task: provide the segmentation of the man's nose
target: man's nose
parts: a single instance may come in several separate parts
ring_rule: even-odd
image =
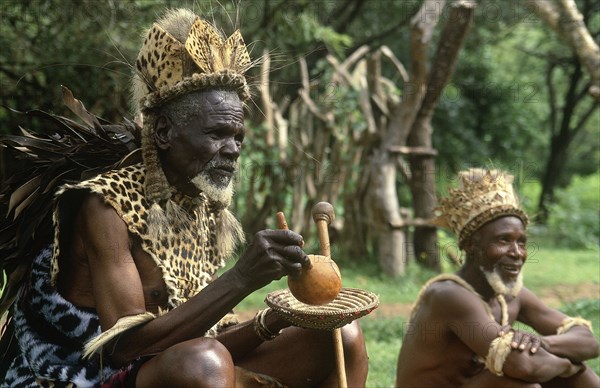
[[[525,254],[525,248],[521,247],[519,244],[519,242],[515,241],[516,242],[512,242],[509,246],[508,251],[509,256],[516,258],[522,258]]]
[[[223,146],[220,151],[222,155],[235,160],[240,156],[240,152],[241,148],[237,141],[233,138],[231,138],[226,140]]]

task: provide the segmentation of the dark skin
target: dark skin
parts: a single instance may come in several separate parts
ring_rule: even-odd
[[[584,368],[581,362],[598,356],[598,344],[590,331],[582,326],[575,326],[564,334],[556,336],[556,331],[566,316],[562,313],[547,306],[525,286],[515,297],[506,296],[509,316],[509,326],[501,327],[501,307],[492,288],[480,268],[490,271],[495,269],[505,283],[510,284],[515,281],[527,257],[525,228],[518,217],[507,216],[492,221],[479,228],[465,245],[467,255],[465,263],[456,274],[472,286],[490,306],[495,319],[489,318],[479,297],[452,281],[443,281],[432,284],[425,294],[415,317],[405,335],[397,366],[397,387],[453,386],[468,387],[507,387],[598,386],[600,379],[589,369]],[[476,356],[486,357],[490,344],[501,331],[507,332],[517,320],[530,325],[537,333],[528,333],[515,330],[511,351],[503,367],[504,376],[496,376],[474,361]]]
[[[282,330],[282,335],[265,343],[256,334],[250,321],[228,328],[215,339],[203,337],[204,333],[249,294],[275,280],[288,275],[298,275],[308,263],[301,236],[289,230],[265,230],[256,234],[246,250],[232,268],[217,278],[198,294],[176,309],[120,336],[110,355],[110,362],[116,365],[125,365],[141,356],[154,355],[139,370],[136,387],[174,386],[193,386],[200,387],[233,386],[235,382],[234,365],[275,377],[291,386],[337,386],[331,333],[307,330],[295,327],[272,312],[266,315],[266,325],[272,333]],[[114,210],[95,195],[88,195],[83,201],[75,222],[74,233],[60,263],[61,272],[58,287],[63,296],[77,306],[96,309],[103,330],[111,328],[119,318],[149,311],[156,312],[167,303],[167,291],[159,269]],[[166,115],[159,116],[155,124],[156,131],[155,140],[160,153],[161,163],[169,183],[187,195],[197,195],[199,191],[190,181],[213,159],[235,161],[239,157],[245,133],[242,104],[235,92],[214,90],[196,93],[201,102],[200,109],[186,125],[177,125]],[[348,382],[352,386],[364,386],[367,374],[367,357],[361,330],[354,322],[342,329]],[[207,173],[218,184],[229,181],[234,172],[229,169],[216,167]]]

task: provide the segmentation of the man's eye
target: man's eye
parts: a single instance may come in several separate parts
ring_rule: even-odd
[[[217,130],[210,132],[210,134],[209,134],[212,138],[217,139],[223,138],[225,136],[225,132],[224,131]]]

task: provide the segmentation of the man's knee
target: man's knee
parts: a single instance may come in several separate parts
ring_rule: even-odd
[[[585,370],[570,377],[566,378],[562,378],[558,377],[551,380],[542,384],[542,388],[562,388],[595,387],[600,387],[600,378],[593,370],[588,367],[587,366]]]
[[[208,338],[200,338],[180,343],[169,348],[149,362],[148,369],[144,370],[146,377],[145,381],[154,382],[160,382],[163,378],[168,381],[171,386],[212,386],[231,386],[235,378],[234,365],[231,355],[224,346],[216,340]]]
[[[364,337],[361,329],[357,321],[353,321],[353,322],[347,325],[342,328],[342,336],[345,353],[346,358],[357,357],[361,358],[366,356],[366,349]]]
[[[218,373],[223,370],[228,371],[233,371],[234,365],[230,354],[224,345],[216,340],[208,338],[201,338],[195,340],[187,341],[179,344],[172,347],[171,361],[175,363],[171,365],[177,365],[185,368],[186,370],[191,369],[203,375]]]
[[[342,329],[342,336],[344,345],[349,347],[359,345],[364,345],[364,337],[361,328],[356,320],[345,326]]]

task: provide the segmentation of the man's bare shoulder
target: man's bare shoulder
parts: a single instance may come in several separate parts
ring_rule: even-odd
[[[447,279],[434,282],[428,286],[423,295],[423,303],[435,312],[461,314],[478,306],[482,306],[481,299],[476,293],[455,281]]]
[[[524,285],[517,296],[517,300],[518,299],[521,301],[527,301],[531,300],[540,301],[542,300],[532,291],[525,286]]]
[[[114,207],[109,204],[98,194],[87,192],[81,196],[81,204],[78,210],[76,221],[82,227],[90,227],[93,229],[97,229],[98,224],[106,223],[109,226],[116,227],[125,226],[125,224]]]
[[[515,299],[519,306],[520,314],[525,313],[529,310],[532,310],[538,313],[542,310],[548,309],[549,310],[553,310],[543,302],[539,296],[538,296],[532,291],[524,286],[519,292]]]
[[[100,195],[92,192],[83,192],[81,195],[81,205],[79,211],[81,212],[88,213],[91,215],[102,212],[112,212],[116,213],[115,209],[106,203]]]
[[[87,243],[83,244],[98,248],[102,247],[123,245],[130,248],[130,241],[127,226],[115,209],[104,201],[101,196],[93,193],[85,193],[81,199],[80,205],[75,220],[74,235]]]
[[[73,196],[68,196],[62,199],[61,206],[70,208],[73,218],[62,219],[61,230],[70,233],[61,233],[61,253],[59,260],[61,270],[58,277],[58,287],[65,298],[80,307],[97,308],[92,287],[92,266],[99,274],[99,263],[108,267],[118,266],[123,260],[114,260],[115,256],[123,257],[126,252],[118,252],[118,247],[129,247],[130,243],[125,224],[111,206],[107,205],[99,195],[83,191]]]

